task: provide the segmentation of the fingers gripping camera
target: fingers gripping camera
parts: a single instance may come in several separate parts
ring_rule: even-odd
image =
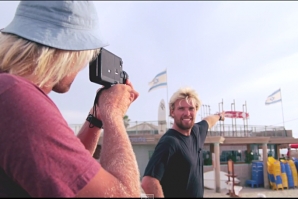
[[[91,82],[99,84],[105,86],[97,92],[94,102],[93,109],[93,113],[91,114],[87,117],[87,122],[88,120],[90,124],[89,127],[92,128],[95,126],[102,128],[102,122],[96,118],[97,113],[96,109],[100,93],[105,89],[107,89],[116,84],[125,84],[127,79],[128,79],[128,74],[124,71],[123,70],[123,62],[121,58],[117,56],[103,48],[101,48],[100,52],[96,59],[93,61],[89,63],[89,78]]]

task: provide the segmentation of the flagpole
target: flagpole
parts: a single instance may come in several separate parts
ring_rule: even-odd
[[[169,108],[168,94],[168,82],[167,77],[168,73],[166,76],[167,88],[167,103],[166,103],[168,106]],[[169,109],[168,116],[167,128],[170,128],[170,115],[169,117],[170,113],[170,111]],[[167,72],[167,67],[166,69],[166,74]]]
[[[281,104],[282,110],[283,124],[283,125],[285,129],[284,118],[283,108],[282,101],[282,94],[281,96]],[[280,94],[281,92],[281,87],[280,89]]]

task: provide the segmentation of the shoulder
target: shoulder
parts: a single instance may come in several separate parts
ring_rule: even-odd
[[[22,81],[22,79],[16,76],[10,74],[4,73],[0,73],[0,78],[1,76],[0,81],[1,86],[0,89],[0,94],[12,88],[16,85]]]
[[[194,128],[202,128],[200,127],[205,128],[207,127],[208,129],[208,122],[206,120],[202,120],[202,121],[195,123]]]
[[[160,141],[161,140],[165,142],[169,142],[176,141],[177,139],[177,133],[174,129],[170,129],[161,137]]]
[[[5,101],[7,105],[8,104],[12,104],[14,106],[15,104],[22,105],[23,105],[23,109],[30,106],[31,105],[35,107],[39,105],[40,104],[43,108],[45,104],[45,102],[50,103],[54,106],[54,104],[50,98],[38,87],[29,81],[24,78],[15,75],[4,73],[0,73],[0,97],[1,101]]]
[[[192,129],[192,130],[195,134],[196,135],[201,137],[201,136],[205,135],[208,131],[209,126],[207,121],[205,120],[203,120],[197,123],[195,123],[195,124]]]
[[[13,86],[21,83],[22,84],[30,84],[34,85],[27,80],[26,79],[19,76],[14,75],[6,73],[0,73],[0,81],[1,85],[3,83],[7,83],[7,85],[4,85],[8,88],[13,87]]]
[[[58,129],[63,129],[68,127],[59,110],[52,100],[36,86],[23,78],[13,75],[1,73],[0,76],[0,84],[6,83],[0,87],[0,101],[2,102],[0,105],[0,113],[1,111],[0,120],[4,122],[0,124],[0,131],[5,132],[7,136],[16,136],[21,139],[22,137],[27,138],[27,136],[34,138],[24,143],[30,143],[40,138],[41,140],[49,134],[55,135]]]
[[[26,79],[25,78],[10,74],[4,73],[0,73],[0,86],[1,84],[0,90],[0,94],[2,94],[7,91],[9,90],[10,93],[17,93],[18,95],[23,94],[29,95],[28,94],[29,91],[30,93],[30,94],[35,92],[47,96],[40,88]]]
[[[169,129],[160,139],[158,143],[160,145],[166,145],[174,148],[175,147],[176,147],[179,142],[178,136],[176,131],[172,129]]]

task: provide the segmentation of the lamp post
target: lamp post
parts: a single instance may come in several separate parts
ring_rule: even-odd
[[[234,127],[236,132],[236,119],[234,118],[232,118],[232,127],[233,137],[234,135]],[[231,110],[234,111],[235,111],[235,101],[234,99],[232,104],[231,102]],[[235,121],[235,126],[234,123],[234,119]]]
[[[223,135],[224,131],[224,121],[219,121],[220,125],[220,135],[221,137]],[[221,102],[219,102],[219,112],[220,114],[223,110],[223,98]],[[223,128],[223,131],[221,131],[222,130]]]
[[[211,113],[210,114],[211,110],[210,112],[211,109],[209,104],[208,106],[209,112],[209,116]]]
[[[248,129],[248,118],[246,117],[244,118],[243,117],[244,127],[244,132],[247,137]],[[247,112],[247,107],[246,100],[244,105],[243,103],[243,112],[245,115],[246,116]]]

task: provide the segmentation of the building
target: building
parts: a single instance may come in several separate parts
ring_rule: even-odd
[[[222,124],[218,124],[211,129],[210,129],[206,139],[203,151],[204,155],[204,172],[209,171],[213,169],[212,162],[212,155],[214,152],[214,157],[215,171],[227,171],[226,161],[230,158],[235,162],[235,171],[243,186],[247,179],[251,179],[251,161],[264,161],[264,187],[269,189],[269,184],[267,174],[267,157],[271,156],[277,159],[280,158],[279,149],[286,148],[293,143],[298,143],[298,139],[293,138],[291,130],[287,130],[282,127],[251,126]],[[153,152],[158,141],[165,131],[159,127],[159,122],[130,122],[131,127],[126,128],[133,147],[137,160],[141,176],[142,177],[146,166]],[[102,135],[98,143],[98,148],[95,157],[99,158],[100,149],[102,144]],[[217,187],[218,192],[221,187]]]

